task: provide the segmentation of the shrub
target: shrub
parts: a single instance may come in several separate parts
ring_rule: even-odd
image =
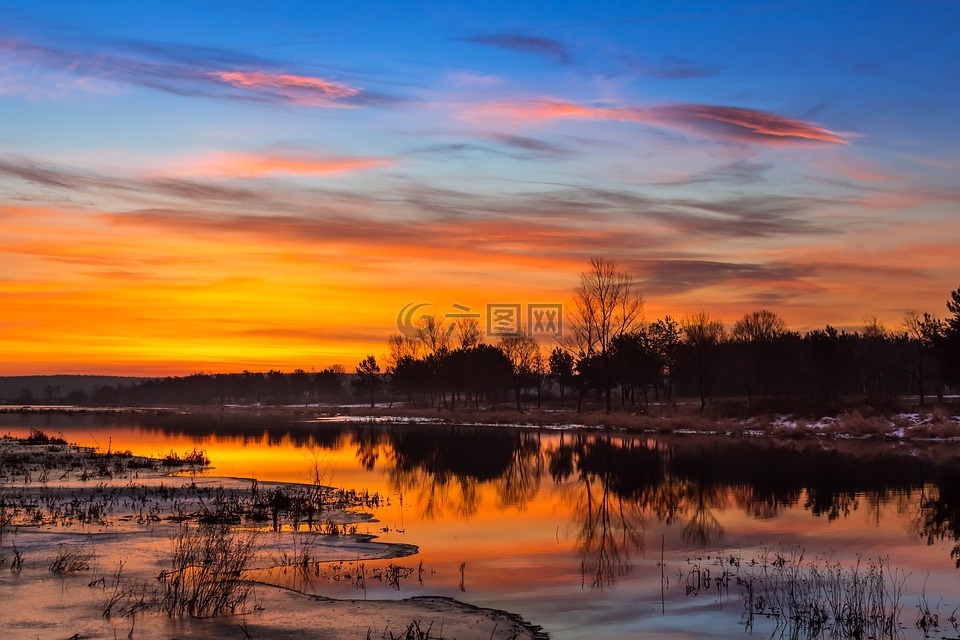
[[[210,464],[210,460],[207,456],[205,450],[199,450],[195,448],[192,451],[184,453],[183,457],[172,450],[160,461],[161,466],[173,467],[188,466],[206,466]]]
[[[27,444],[32,445],[66,445],[67,441],[60,437],[50,437],[41,430],[30,428],[30,435],[23,441]]]

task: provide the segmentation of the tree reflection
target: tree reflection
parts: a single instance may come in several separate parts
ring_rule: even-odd
[[[692,514],[682,531],[682,538],[701,547],[705,547],[720,542],[724,535],[724,528],[713,512],[714,508],[724,509],[726,505],[721,492],[717,491],[715,487],[706,485],[702,483],[696,483],[690,501],[692,508]]]
[[[642,548],[644,523],[641,511],[636,503],[626,501],[611,491],[610,475],[592,476],[584,473],[576,485],[578,489],[575,510],[578,519],[577,552],[581,562],[581,569],[585,582],[589,577],[591,588],[600,589],[615,585],[618,579],[629,574],[632,569],[631,559],[634,553]]]
[[[951,540],[955,542],[950,554],[957,568],[960,568],[960,515],[960,464],[954,460],[940,467],[936,484],[925,484],[922,488],[919,500],[919,508],[913,524],[914,533],[931,545],[944,540]]]
[[[408,497],[412,496],[422,516],[431,520],[451,515],[463,518],[474,516],[481,506],[481,486],[492,485],[498,498],[497,508],[521,508],[539,490],[543,469],[539,434],[514,430],[495,431],[490,429],[454,427],[428,428],[419,427],[411,429],[394,429],[387,432],[386,438],[390,443],[388,478],[392,488]]]
[[[563,441],[552,453],[551,469],[569,469],[569,477],[576,473],[576,481],[568,484],[567,495],[576,521],[577,549],[584,581],[589,579],[591,588],[601,589],[615,585],[620,578],[631,572],[633,555],[642,549],[645,526],[642,496],[647,494],[651,479],[659,475],[659,456],[632,439],[627,446],[607,438],[587,437],[580,435],[569,446]]]
[[[643,551],[645,530],[651,520],[676,528],[686,543],[702,547],[721,544],[725,537],[722,512],[734,508],[757,519],[776,518],[787,509],[804,508],[812,517],[835,521],[862,510],[878,525],[887,505],[895,505],[898,512],[914,511],[912,531],[930,543],[945,539],[960,540],[960,464],[937,460],[937,456],[880,444],[803,441],[741,441],[708,437],[670,438],[584,433],[545,434],[517,429],[418,425],[406,428],[381,426],[358,429],[352,434],[357,458],[367,470],[382,465],[392,488],[414,504],[423,518],[470,518],[483,509],[525,509],[547,477],[571,511],[576,554],[582,565],[584,584],[597,589],[611,587],[631,571],[634,556]],[[960,563],[960,545],[952,553]]]
[[[526,506],[527,500],[535,496],[539,489],[543,471],[542,445],[540,435],[523,434],[518,431],[514,450],[510,461],[500,479],[495,483],[499,502],[501,508],[514,507],[522,509]]]

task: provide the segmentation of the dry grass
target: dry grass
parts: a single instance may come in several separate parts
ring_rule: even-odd
[[[474,409],[465,407],[453,410],[432,408],[392,407],[365,408],[351,407],[342,409],[339,414],[413,421],[423,419],[452,424],[506,425],[540,427],[575,427],[655,433],[696,433],[734,435],[761,434],[790,438],[825,437],[887,438],[899,436],[897,429],[903,429],[903,438],[960,437],[960,424],[948,408],[936,407],[921,416],[921,424],[894,412],[881,410],[867,406],[839,413],[833,419],[806,410],[795,414],[776,415],[768,413],[744,414],[746,408],[738,404],[710,404],[701,412],[696,403],[640,405],[617,407],[609,414],[591,403],[578,413],[572,407],[517,410],[508,406]]]
[[[154,583],[126,579],[123,575],[123,562],[118,563],[111,588],[107,591],[102,610],[102,616],[109,619],[112,615],[131,616],[141,611],[158,611],[173,617],[189,616],[199,618],[242,613],[253,591],[253,583],[245,579],[243,574],[250,569],[257,553],[256,535],[234,531],[230,527],[215,524],[194,526],[184,524],[177,535],[172,538],[173,546],[171,569],[162,571]],[[106,581],[102,579],[91,584],[106,587]]]
[[[49,571],[61,575],[68,573],[72,573],[89,570],[94,558],[94,553],[88,550],[85,545],[77,546],[69,546],[63,544],[59,545],[57,555],[49,567]]]
[[[160,578],[165,590],[159,606],[161,610],[173,616],[207,617],[236,613],[244,607],[252,592],[253,584],[243,579],[243,573],[250,568],[257,552],[255,536],[235,531],[228,526],[217,524],[195,526],[183,525],[173,540],[174,546],[172,569],[161,573]]]
[[[866,417],[859,409],[841,414],[828,426],[823,429],[824,434],[835,436],[842,435],[861,437],[869,436],[880,437],[890,436],[893,432],[895,427],[891,420],[878,415]]]
[[[862,564],[859,560],[850,568],[828,558],[805,559],[802,548],[788,551],[765,555],[747,574],[736,577],[744,599],[744,623],[750,629],[756,615],[772,619],[781,632],[780,637],[894,638],[900,635],[899,618],[903,607],[901,601],[906,576],[901,570],[893,570],[883,558]]]

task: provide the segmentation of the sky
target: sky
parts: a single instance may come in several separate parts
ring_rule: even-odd
[[[705,310],[730,324],[746,312],[770,308],[798,332],[829,325],[854,330],[874,316],[893,329],[908,308],[943,316],[950,291],[960,286],[960,1],[575,2],[29,2],[0,2],[0,375],[55,373],[153,375],[354,365],[367,354],[383,354],[405,306],[441,316],[468,308],[485,322],[488,305],[566,305],[590,257],[605,257],[633,276],[645,296],[647,321]]]

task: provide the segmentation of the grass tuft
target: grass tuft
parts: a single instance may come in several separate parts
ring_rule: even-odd
[[[257,552],[255,536],[243,534],[221,524],[205,524],[194,526],[184,524],[174,539],[173,565],[171,570],[162,572],[159,577],[164,586],[160,609],[172,616],[210,617],[236,613],[243,608],[252,592],[253,585],[243,578],[243,573],[250,568]]]

